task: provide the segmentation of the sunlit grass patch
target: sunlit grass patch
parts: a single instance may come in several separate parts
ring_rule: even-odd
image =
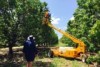
[[[50,67],[66,67],[67,66],[66,61],[64,58],[54,58],[53,57],[52,62]]]
[[[74,60],[70,60],[63,58],[56,58],[58,57],[54,58],[53,57],[52,62],[50,66],[51,67],[88,67],[88,65],[80,61]]]
[[[88,67],[88,65],[87,64],[80,61],[75,60],[70,62],[72,63],[72,65],[71,63],[72,67]]]

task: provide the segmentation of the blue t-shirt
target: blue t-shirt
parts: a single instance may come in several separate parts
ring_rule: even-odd
[[[26,54],[36,54],[37,52],[36,44],[35,43],[33,39],[33,41],[27,40],[24,42],[23,52]]]

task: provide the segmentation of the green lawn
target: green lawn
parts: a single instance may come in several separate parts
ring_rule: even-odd
[[[70,60],[63,58],[54,58],[51,60],[53,60],[51,64],[53,64],[49,67],[88,67],[88,65],[79,61],[75,60]]]
[[[40,58],[42,59],[36,58],[35,61],[33,63],[33,67],[87,67],[89,66],[85,63],[80,62],[82,61],[72,60],[67,60],[69,59],[54,57],[56,58]],[[25,67],[25,64],[23,64],[22,67]]]

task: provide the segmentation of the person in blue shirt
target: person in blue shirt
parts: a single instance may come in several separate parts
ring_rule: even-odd
[[[32,60],[33,62],[37,53],[36,43],[35,42],[32,35],[30,35],[26,41],[24,43],[23,52],[25,56],[25,58],[27,62],[27,66],[25,67],[32,67]]]

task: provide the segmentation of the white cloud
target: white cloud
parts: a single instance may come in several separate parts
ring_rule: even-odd
[[[74,16],[70,18],[70,20],[74,20]]]
[[[60,18],[52,17],[50,18],[52,19],[51,22],[53,24],[59,24]]]

